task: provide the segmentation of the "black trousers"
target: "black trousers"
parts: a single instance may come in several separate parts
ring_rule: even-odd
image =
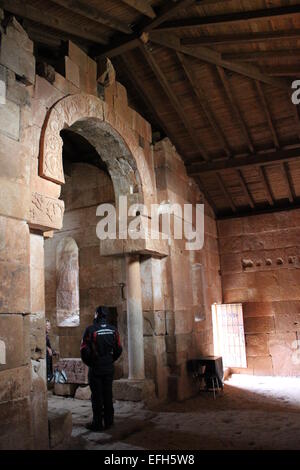
[[[89,374],[89,383],[91,390],[91,398],[93,414],[93,422],[97,425],[102,424],[102,415],[104,418],[104,422],[105,426],[110,426],[113,422],[114,413],[112,392],[113,374],[95,375],[90,369]]]
[[[52,377],[53,373],[52,356],[49,355],[48,350],[47,351],[46,356],[47,372],[47,378],[49,381]]]

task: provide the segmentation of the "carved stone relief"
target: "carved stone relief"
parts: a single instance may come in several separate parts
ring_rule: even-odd
[[[61,327],[66,326],[70,327],[79,325],[79,262],[78,249],[76,241],[69,237],[65,237],[59,244],[57,248],[56,259],[56,301],[57,325]]]
[[[62,225],[64,210],[64,201],[57,199],[48,197],[44,195],[37,193],[32,193],[32,197],[29,212],[28,223],[33,226],[50,229],[61,229]]]
[[[91,95],[80,94],[73,95],[63,99],[54,106],[49,112],[43,132],[40,151],[40,176],[50,180],[59,184],[65,183],[62,164],[62,150],[63,142],[60,136],[60,132],[64,127],[68,127],[78,120],[93,117],[103,120],[103,105],[102,101]]]

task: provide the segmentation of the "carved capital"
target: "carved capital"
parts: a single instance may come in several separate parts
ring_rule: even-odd
[[[32,193],[30,209],[29,208],[28,222],[33,228],[37,228],[42,230],[47,231],[54,229],[61,229],[63,224],[64,204],[62,200],[57,199],[48,197],[44,195],[37,193]]]

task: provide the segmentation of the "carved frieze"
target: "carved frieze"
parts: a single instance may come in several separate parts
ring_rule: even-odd
[[[28,223],[33,226],[43,229],[43,230],[60,229],[62,228],[64,209],[64,201],[57,199],[48,197],[44,195],[37,193],[32,193],[31,203],[29,211]]]

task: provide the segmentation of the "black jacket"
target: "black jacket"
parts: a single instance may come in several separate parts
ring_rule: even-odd
[[[122,346],[121,346],[119,334],[115,326],[108,324],[105,319],[98,322],[94,321],[94,323],[86,328],[82,340],[80,349],[82,361],[90,367],[91,371],[96,375],[112,374],[114,370],[113,363],[115,361],[119,358],[122,352]]]

